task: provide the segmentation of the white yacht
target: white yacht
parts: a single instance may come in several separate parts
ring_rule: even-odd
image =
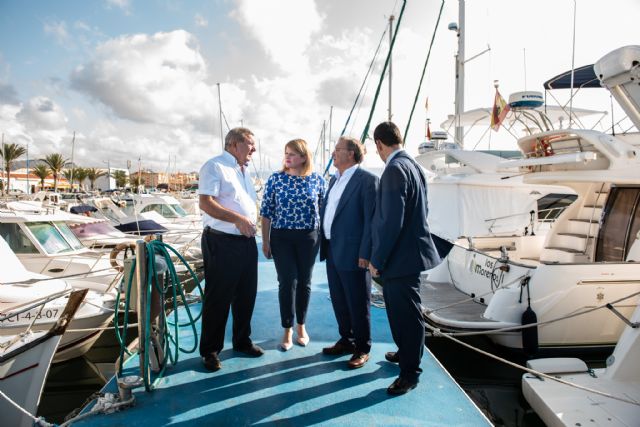
[[[48,296],[69,293],[73,287],[65,281],[27,271],[5,241],[0,236],[0,257],[4,266],[0,271],[0,315],[6,317],[0,324],[0,336],[15,335],[26,331],[33,322],[33,327],[46,330],[52,327],[60,316],[67,301],[62,297],[47,302],[43,305],[39,301],[46,300]],[[83,355],[102,334],[102,328],[108,326],[112,319],[115,305],[116,294],[113,290],[107,293],[89,291],[73,319],[70,327],[65,334],[56,354],[54,362],[59,362]],[[81,282],[75,282],[74,286],[81,287]]]
[[[66,216],[56,211],[47,210],[43,211],[27,211],[11,209],[2,209],[0,213],[0,235],[18,257],[27,270],[50,277],[65,277],[70,284],[76,288],[85,287],[101,292],[105,292],[117,285],[119,278],[118,272],[111,264],[108,254],[86,248],[70,229],[66,221]]]
[[[66,295],[67,304],[62,305],[58,320],[49,325],[43,330],[36,328],[30,331],[14,335],[0,335],[0,391],[20,407],[27,411],[30,415],[25,414],[10,403],[4,396],[0,396],[0,412],[3,425],[21,427],[29,427],[33,425],[40,398],[53,356],[65,331],[69,325],[69,321],[82,301],[84,291],[77,291],[73,296]],[[6,319],[5,315],[0,315],[0,323],[4,324]]]
[[[549,322],[537,327],[537,345],[547,348],[614,346],[625,326],[615,314],[629,317],[637,305],[638,297],[633,295],[640,290],[640,259],[633,255],[640,241],[640,134],[628,134],[623,138],[589,130],[565,129],[542,132],[523,137],[517,142],[524,159],[502,161],[499,168],[518,168],[525,184],[542,185],[559,185],[571,188],[578,198],[563,210],[537,246],[519,235],[470,237],[455,244],[442,264],[429,272],[422,286],[427,321],[442,330],[486,333],[492,341],[507,347],[521,349],[523,345],[522,332],[502,329],[520,327],[527,307],[537,314],[537,322]],[[640,95],[636,85],[627,91],[622,83],[636,67],[640,47],[628,47],[614,52],[601,60],[602,70],[599,77],[621,103],[636,126],[640,128]],[[613,310],[605,308],[611,302]]]

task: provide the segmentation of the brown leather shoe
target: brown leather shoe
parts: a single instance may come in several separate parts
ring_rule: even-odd
[[[332,346],[323,348],[322,350],[323,354],[328,355],[336,355],[353,354],[356,348],[352,345],[346,345],[339,341]]]
[[[398,352],[386,352],[385,355],[385,359],[390,362],[393,363],[399,363],[400,358]]]
[[[391,395],[400,395],[405,394],[409,391],[417,387],[418,382],[411,382],[399,376],[387,389],[387,393]]]
[[[218,370],[221,369],[221,362],[218,356],[218,352],[212,352],[211,354],[207,356],[202,358],[203,364],[206,369],[213,372]]]
[[[355,369],[363,367],[367,362],[369,359],[369,355],[368,353],[356,352],[351,358],[348,363],[348,367],[352,369]]]

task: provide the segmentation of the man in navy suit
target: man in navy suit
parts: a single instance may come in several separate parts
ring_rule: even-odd
[[[398,348],[398,352],[390,352],[385,355],[386,359],[400,365],[400,375],[386,391],[393,395],[403,394],[416,387],[421,373],[420,363],[425,345],[425,327],[422,315],[419,290],[420,273],[437,265],[440,259],[430,234],[427,222],[427,197],[426,178],[421,168],[410,155],[402,149],[403,143],[400,131],[393,122],[383,122],[374,129],[374,138],[378,154],[386,165],[380,181],[376,202],[376,212],[372,228],[372,255],[369,267],[373,277],[381,277],[383,281],[383,294],[392,335]]]
[[[374,213],[378,178],[360,167],[364,154],[364,146],[356,139],[342,136],[337,143],[332,158],[337,171],[330,181],[329,188],[320,212],[321,218],[321,237],[320,260],[326,260],[327,274],[331,299],[339,330],[340,338],[334,345],[323,349],[324,354],[330,355],[353,354],[347,365],[353,369],[362,367],[368,361],[371,346],[370,305],[371,282],[367,278],[367,270],[371,253],[371,223]]]

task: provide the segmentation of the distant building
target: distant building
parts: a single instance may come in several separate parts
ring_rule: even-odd
[[[44,181],[44,186],[42,189],[40,179],[32,173],[27,174],[27,168],[11,171],[10,176],[10,186],[9,191],[16,190],[24,192],[22,193],[32,194],[38,191],[45,190],[53,190],[54,186],[54,182],[53,175],[49,175]],[[61,173],[58,177],[58,191],[68,191],[70,187],[69,183]],[[0,179],[3,183],[3,189],[6,184],[7,180],[5,171],[0,171]]]

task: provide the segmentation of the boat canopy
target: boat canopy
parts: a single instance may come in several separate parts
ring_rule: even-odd
[[[573,88],[598,88],[602,87],[600,81],[595,73],[593,64],[587,65],[574,69],[574,75]],[[571,70],[568,70],[548,80],[543,85],[546,90],[558,89],[567,89],[571,88]]]
[[[492,108],[481,108],[465,111],[460,118],[460,126],[489,126],[491,122]],[[559,123],[563,120],[568,120],[569,115],[568,110],[558,106],[548,105],[529,109],[528,111],[544,114],[553,124]],[[604,111],[593,110],[573,107],[572,111],[573,117],[582,117],[599,114],[601,115],[607,113]],[[510,127],[516,122],[518,115],[513,111],[509,111],[503,123],[503,126]],[[444,129],[449,129],[457,123],[454,115],[449,115],[447,120],[441,123],[440,127]]]

